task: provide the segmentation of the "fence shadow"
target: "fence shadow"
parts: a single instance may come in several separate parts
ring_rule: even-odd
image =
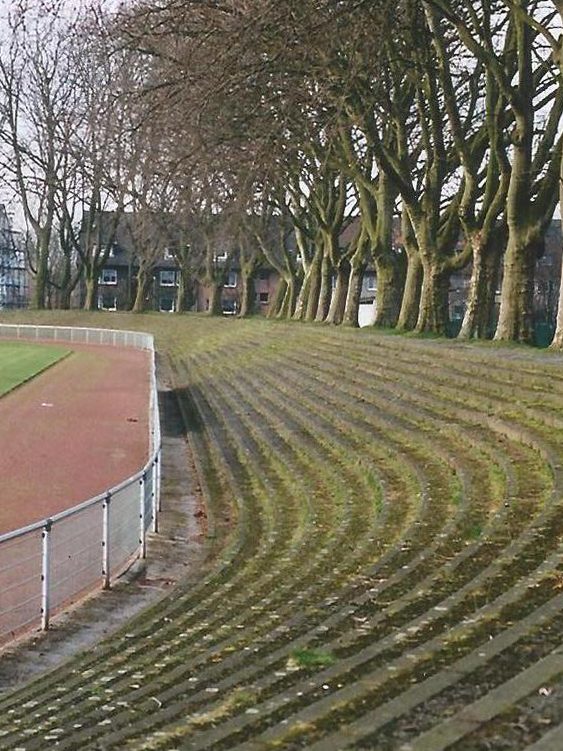
[[[159,391],[158,395],[161,414],[162,436],[171,438],[185,435],[187,431],[200,433],[203,429],[202,422],[189,389],[185,386],[173,390]]]

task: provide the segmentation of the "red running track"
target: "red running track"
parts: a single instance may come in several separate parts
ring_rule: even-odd
[[[104,347],[72,346],[72,354],[29,382],[0,399],[0,534],[48,517],[107,490],[141,469],[148,459],[149,437],[150,355],[145,351]]]

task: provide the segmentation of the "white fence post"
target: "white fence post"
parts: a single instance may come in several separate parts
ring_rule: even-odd
[[[152,470],[152,481],[151,485],[152,489],[152,496],[151,500],[152,504],[152,529],[153,533],[158,533],[159,529],[158,518],[158,502],[157,498],[158,480],[159,458],[158,453],[155,457]]]
[[[157,454],[157,466],[156,489],[156,497],[157,509],[159,512],[162,511],[161,493],[161,486],[162,464],[162,447],[160,447]]]
[[[108,492],[102,504],[102,512],[103,516],[102,521],[102,589],[106,590],[110,590],[110,568],[111,564],[110,555],[110,510],[111,494]]]
[[[50,609],[49,605],[50,583],[50,536],[52,524],[50,518],[42,529],[42,567],[41,580],[42,584],[41,599],[41,627],[44,631],[48,630]]]
[[[146,558],[146,544],[145,521],[145,495],[146,475],[144,472],[140,480],[140,491],[139,495],[140,511],[139,517],[140,519],[139,537],[140,553],[140,558]]]

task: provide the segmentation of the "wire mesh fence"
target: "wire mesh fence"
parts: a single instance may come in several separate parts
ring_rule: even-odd
[[[160,494],[161,440],[153,336],[142,332],[68,327],[0,324],[0,338],[105,345],[149,350],[151,357],[150,414],[150,456],[146,466],[116,487],[50,518],[0,536],[0,645],[27,630],[39,626],[46,630],[52,615],[98,586],[109,588],[112,579],[119,575],[135,557],[144,557],[146,534],[149,530],[157,531]]]

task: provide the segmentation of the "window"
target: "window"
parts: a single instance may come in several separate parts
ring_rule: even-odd
[[[171,313],[175,311],[175,302],[173,297],[169,296],[160,296],[159,307],[160,312],[169,312]]]
[[[117,311],[117,298],[113,295],[103,294],[98,297],[98,309],[102,310],[113,311]]]
[[[238,307],[236,300],[222,300],[222,311],[224,315],[236,315]]]
[[[233,271],[231,271],[227,273],[227,278],[225,282],[224,286],[228,288],[235,288],[237,285],[237,273]]]
[[[109,268],[103,268],[100,275],[99,280],[99,284],[106,285],[117,285],[117,269]]]
[[[113,244],[112,245],[102,244],[98,246],[97,242],[92,245],[92,249],[95,255],[99,255],[101,257],[106,254],[108,258],[115,258],[117,246]]]
[[[375,274],[368,274],[366,277],[366,287],[368,291],[374,291],[377,289],[376,280]]]
[[[267,304],[269,301],[269,293],[267,292],[260,292],[259,295],[259,300],[260,304]]]
[[[177,282],[176,276],[176,272],[173,270],[160,270],[160,286],[176,286]]]
[[[268,269],[260,269],[259,274],[259,279],[265,281],[269,279],[269,277],[270,273]]]

